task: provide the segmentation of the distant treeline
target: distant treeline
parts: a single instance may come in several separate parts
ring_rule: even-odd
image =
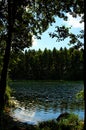
[[[16,54],[12,52],[11,57],[9,68],[9,75],[11,79],[16,80],[50,80],[83,80],[83,49],[78,50],[71,48],[70,49],[64,48],[65,49],[60,48],[60,50],[57,50],[55,47],[53,50],[49,50],[45,49],[46,50],[42,51],[39,49],[38,51],[34,50],[29,50],[24,52],[20,52],[16,53]]]

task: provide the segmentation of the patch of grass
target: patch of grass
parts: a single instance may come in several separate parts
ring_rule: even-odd
[[[10,87],[8,86],[6,87],[5,98],[5,105],[8,106],[10,105],[10,100],[11,94],[12,92]]]
[[[83,128],[81,125],[78,115],[72,114],[71,114],[67,117],[69,118],[64,118],[62,119],[58,122],[59,130],[82,130]]]
[[[39,125],[39,130],[83,130],[83,123],[79,120],[78,116],[74,114],[70,114],[66,119],[65,117],[63,118],[59,121],[54,120],[42,122],[40,123],[39,123],[38,127]]]

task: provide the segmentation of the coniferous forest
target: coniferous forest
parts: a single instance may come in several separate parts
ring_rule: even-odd
[[[61,48],[58,51],[55,47],[53,50],[49,50],[45,48],[43,51],[39,49],[38,51],[34,50],[27,50],[23,52],[19,51],[21,52],[16,53],[12,52],[11,54],[11,58],[9,66],[9,77],[13,80],[83,80],[83,49],[79,49],[79,50],[71,48],[70,49],[64,48],[65,49]]]

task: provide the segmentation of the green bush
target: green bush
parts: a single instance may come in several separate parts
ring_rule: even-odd
[[[64,118],[59,121],[58,124],[59,130],[82,130],[82,126],[80,125],[80,121],[77,115],[73,114],[69,114],[71,115],[67,117],[69,118]]]
[[[5,98],[5,106],[9,106],[10,104],[9,99],[10,101],[11,93],[12,92],[10,87],[8,86],[6,87]]]
[[[79,99],[84,99],[84,90],[82,90],[76,94],[76,98]]]
[[[77,115],[73,114],[69,114],[69,116],[61,118],[59,121],[54,120],[48,121],[46,121],[39,123],[38,128],[40,128],[36,130],[83,130],[83,125],[81,121],[79,119]]]

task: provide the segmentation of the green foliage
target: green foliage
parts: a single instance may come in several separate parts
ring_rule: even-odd
[[[66,119],[62,119],[58,124],[60,128],[60,130],[78,130],[81,129],[79,130],[83,129],[80,123],[78,116],[73,114],[69,114],[71,115]]]
[[[58,42],[62,41],[67,38],[69,37],[70,39],[68,44],[71,45],[72,44],[75,49],[82,48],[83,45],[84,47],[84,43],[80,40],[84,39],[84,30],[82,30],[78,33],[80,34],[77,34],[77,35],[70,32],[71,27],[65,27],[64,25],[60,27],[57,26],[56,29],[53,33],[49,33],[50,37],[52,38],[56,38]],[[76,44],[75,45],[75,43],[76,43]]]
[[[70,114],[68,117],[68,118],[63,117],[65,118],[63,118],[59,121],[58,122],[54,120],[47,121],[39,123],[37,130],[58,130],[56,129],[61,130],[83,130],[83,124],[82,126],[83,123],[79,120],[78,116],[74,114]]]
[[[10,2],[2,1],[0,1],[0,39],[1,43],[6,41],[7,37],[8,18],[9,13],[7,7],[8,9],[8,3],[12,2],[11,3],[11,13],[10,17],[11,21],[11,25],[13,26],[12,35],[12,46],[11,44],[12,50],[16,50],[16,51],[21,49],[22,50],[26,47],[28,47],[32,45],[32,36],[34,35],[38,38],[40,38],[40,36],[49,26],[50,25],[55,22],[55,17],[57,16],[67,21],[67,13],[70,13],[73,17],[77,17],[77,15],[79,15],[83,14],[84,12],[84,2],[83,0],[77,1],[79,0],[72,0],[72,3],[71,0],[66,1],[60,0],[49,0],[45,1],[35,0],[21,0],[21,3],[20,0],[11,0]],[[68,36],[68,32],[69,28],[65,28],[64,26],[59,28],[57,24],[57,30],[58,35],[56,36],[59,36],[58,39],[61,37],[61,39],[65,38]],[[74,41],[75,37],[71,34],[72,40],[73,41]],[[83,22],[83,15],[82,15],[81,19]],[[60,30],[62,30],[62,34],[61,32]],[[2,45],[4,46],[6,45],[4,44]],[[0,47],[3,48],[2,46]],[[66,33],[63,33],[64,32]]]
[[[46,130],[44,129],[49,130],[58,130],[56,129],[61,130],[82,130],[83,128],[83,126],[77,115],[73,114],[71,114],[67,117],[69,118],[64,118],[66,117],[63,118],[58,122],[54,120],[44,122],[40,123],[39,122],[39,126],[40,130]]]
[[[11,89],[8,85],[6,88],[5,95],[5,105],[9,106],[10,105],[10,101],[9,103],[11,97],[11,93],[12,93]]]
[[[29,79],[38,80],[83,80],[83,49],[79,50],[73,49],[74,48],[69,49],[63,48],[65,49],[60,48],[60,50],[57,50],[55,47],[52,51],[50,50],[45,49],[44,51],[38,50],[39,51],[31,50],[25,51],[25,53],[21,52],[17,53],[19,54],[12,53],[11,55],[10,66],[9,65],[10,70],[9,74],[11,79],[16,80],[31,80]]]
[[[84,99],[84,91],[82,89],[78,94],[77,92],[76,98],[79,99]]]

